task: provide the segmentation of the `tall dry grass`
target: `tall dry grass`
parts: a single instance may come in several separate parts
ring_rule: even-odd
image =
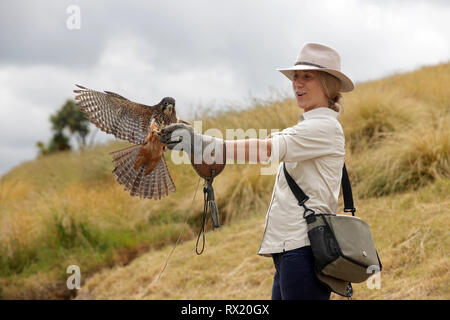
[[[395,192],[410,190],[416,190],[426,185],[430,182],[450,177],[450,166],[449,162],[450,148],[450,117],[446,117],[431,126],[422,124],[411,130],[401,132],[382,144],[378,149],[368,151],[358,158],[353,165],[356,170],[358,187],[361,194],[368,196],[381,196]]]
[[[404,131],[412,127],[414,123],[418,123],[423,111],[415,100],[403,96],[397,91],[375,86],[376,87],[368,89],[357,87],[354,93],[346,97],[345,110],[341,118],[345,133],[347,146],[353,154],[361,153],[373,148],[387,139],[392,138],[396,133]]]
[[[159,280],[159,275],[172,247],[168,247],[148,253],[136,259],[129,265],[99,272],[92,277],[82,287],[76,299],[270,299],[274,270],[272,258],[260,257],[256,254],[264,228],[263,214],[255,212],[247,219],[236,221],[206,235],[207,246],[203,255],[197,256],[194,251],[195,240],[189,240],[177,247],[167,267]],[[413,191],[401,194],[394,194],[380,198],[361,199],[357,202],[359,210],[357,214],[370,224],[379,255],[383,265],[383,270],[377,282],[370,282],[378,287],[371,287],[365,282],[354,285],[354,299],[448,299],[450,295],[450,258],[447,253],[450,246],[449,233],[450,203],[448,197],[449,179],[423,188],[419,196]],[[332,293],[332,300],[343,298]]]

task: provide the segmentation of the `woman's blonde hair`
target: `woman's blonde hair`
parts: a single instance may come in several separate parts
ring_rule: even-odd
[[[328,107],[333,110],[337,112],[343,111],[343,107],[341,103],[340,103],[342,96],[340,92],[341,90],[341,81],[334,76],[326,72],[322,72],[316,71],[317,77],[324,91],[324,92],[328,99],[329,104]]]

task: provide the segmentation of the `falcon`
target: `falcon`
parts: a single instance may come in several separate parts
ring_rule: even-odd
[[[172,123],[181,123],[190,124],[177,118],[175,107],[175,100],[170,97],[165,97],[157,105],[149,106],[131,101],[120,95],[109,91],[100,92],[76,85],[79,89],[75,90],[77,104],[86,117],[97,127],[107,133],[112,134],[119,139],[127,140],[135,145],[111,153],[114,165],[113,172],[119,184],[124,185],[125,192],[129,190],[131,195],[158,200],[168,195],[168,191],[175,192],[176,188],[168,169],[164,156],[165,146],[159,139],[161,129]]]

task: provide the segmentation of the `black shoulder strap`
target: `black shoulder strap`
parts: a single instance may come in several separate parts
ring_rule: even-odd
[[[295,181],[290,175],[287,170],[284,161],[283,164],[284,174],[285,176],[288,184],[295,197],[296,197],[300,206],[304,206],[304,204],[309,198],[298,185]]]
[[[343,192],[344,204],[344,212],[351,212],[353,216],[356,210],[354,207],[351,185],[346,168],[345,163],[344,163],[341,183]],[[283,163],[283,168],[285,177],[290,188],[297,200],[299,205],[305,208],[305,217],[306,215],[306,211],[311,211],[313,214],[313,211],[307,207],[306,207],[305,203],[309,198],[298,185],[288,172],[286,168],[285,163]]]
[[[344,163],[341,183],[343,196],[344,204],[344,212],[351,212],[354,217],[356,209],[356,207],[355,209],[354,204],[351,185],[346,167],[345,163]]]

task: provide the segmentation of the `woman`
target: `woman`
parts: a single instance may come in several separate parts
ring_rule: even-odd
[[[192,128],[183,124],[174,124],[163,129],[161,139],[170,149],[183,150],[198,159],[208,154],[209,162],[214,161],[218,163],[227,159],[236,161],[241,160],[257,159],[258,162],[279,161],[285,162],[287,170],[297,183],[309,197],[308,207],[319,213],[336,213],[343,165],[345,156],[345,142],[343,130],[337,119],[339,117],[341,92],[351,91],[354,87],[352,81],[340,71],[340,56],[333,48],[316,43],[307,43],[302,48],[294,66],[278,70],[291,79],[298,106],[304,111],[296,125],[270,136],[266,139],[224,140],[195,133]],[[307,224],[295,198],[288,186],[284,176],[282,164],[279,164],[271,200],[266,217],[266,225],[258,254],[273,257],[275,272],[271,299],[330,299],[330,292],[316,277],[313,267],[313,257],[307,233]],[[221,151],[225,143],[226,157]],[[245,153],[237,152],[238,148],[243,148]]]

